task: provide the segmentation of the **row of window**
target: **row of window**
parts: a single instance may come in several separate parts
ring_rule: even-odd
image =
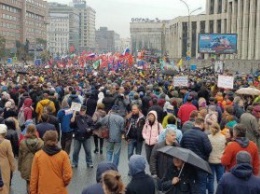
[[[36,0],[26,0],[26,2],[30,3],[38,7],[46,8],[46,5],[44,3],[40,3]],[[43,1],[42,0],[42,2],[43,2]]]
[[[34,14],[35,13],[26,12],[26,16],[27,18],[31,18],[39,20],[43,20],[45,19],[41,16]]]
[[[14,16],[6,14],[2,14],[2,18],[5,19],[15,21],[19,20],[18,19],[18,18]]]
[[[41,28],[43,27],[42,23],[33,22],[33,21],[26,20],[25,24],[26,22],[26,25],[35,26]]]
[[[1,22],[0,21],[0,26],[5,28],[12,29],[18,29],[21,27],[18,25],[9,23]]]
[[[0,9],[8,11],[14,13],[18,13],[21,11],[18,9],[7,5],[1,4],[0,5]]]
[[[20,35],[20,33],[13,32],[7,31],[0,31],[0,35],[3,35],[7,40],[8,38],[8,37],[16,39],[19,39]]]

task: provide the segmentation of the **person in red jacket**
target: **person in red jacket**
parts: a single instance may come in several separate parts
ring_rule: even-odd
[[[188,122],[190,115],[192,111],[197,110],[196,105],[195,107],[192,103],[192,98],[193,100],[192,96],[188,96],[187,98],[187,102],[184,104],[180,106],[178,113],[178,117],[181,121],[182,126],[187,120]]]
[[[229,143],[226,147],[222,156],[221,161],[222,165],[226,167],[226,171],[230,171],[230,169],[236,165],[236,156],[239,151],[246,151],[251,154],[252,159],[251,163],[253,167],[253,173],[254,175],[258,175],[259,169],[259,160],[258,149],[255,143],[254,142],[249,140],[246,136],[246,129],[245,125],[241,124],[237,124],[233,129],[234,141]]]

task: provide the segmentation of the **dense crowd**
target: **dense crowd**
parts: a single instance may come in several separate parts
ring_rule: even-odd
[[[167,75],[158,69],[151,69],[141,70],[133,67],[118,69],[114,71],[68,68],[67,69],[30,67],[25,69],[1,67],[0,86],[1,93],[0,108],[0,194],[9,194],[12,181],[12,175],[15,170],[19,170],[22,178],[27,182],[27,193],[34,194],[47,194],[51,193],[62,194],[68,193],[66,188],[73,177],[72,168],[78,168],[80,150],[82,145],[85,152],[86,168],[93,168],[92,153],[105,155],[106,160],[98,164],[96,171],[96,184],[86,186],[81,194],[142,194],[147,193],[187,194],[191,193],[204,194],[248,193],[253,194],[260,193],[259,163],[260,135],[260,97],[252,95],[237,95],[236,90],[242,87],[259,87],[258,77],[254,75],[235,75],[234,89],[217,88],[217,75],[210,69],[203,69],[193,72],[178,72],[189,77],[189,84],[185,87],[173,87],[173,75]],[[130,183],[124,183],[118,170],[120,159],[122,141],[127,141],[128,161],[128,175],[132,177]],[[144,150],[146,157],[140,155]],[[94,140],[94,149],[90,148]],[[148,164],[149,172],[145,170]],[[15,160],[19,162],[15,167]]]

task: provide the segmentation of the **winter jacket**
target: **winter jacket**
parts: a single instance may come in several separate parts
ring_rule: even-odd
[[[257,120],[255,116],[248,112],[247,112],[243,114],[242,114],[240,118],[240,123],[245,125],[246,127],[246,137],[250,140],[256,143],[258,142],[260,135],[259,125]],[[257,148],[260,149],[260,147]]]
[[[72,170],[71,165],[68,154],[66,152],[55,147],[46,147],[48,148],[42,147],[44,148],[36,153],[33,160],[31,172],[30,191],[31,194],[44,194],[51,193],[68,194],[67,187],[72,177]]]
[[[154,181],[152,177],[146,174],[144,173],[146,172],[141,172],[139,173],[134,175],[129,183],[126,188],[126,193],[124,194],[143,194],[147,193],[151,194],[155,194],[155,185]]]
[[[97,165],[96,179],[97,183],[89,186],[85,188],[82,192],[82,194],[104,194],[104,193],[102,186],[101,180],[102,178],[102,174],[107,171],[110,170],[116,170],[117,172],[117,168],[113,163],[107,162],[102,162]]]
[[[170,157],[158,151],[158,149],[162,148],[166,146],[167,146],[166,141],[162,141],[164,142],[157,143],[153,148],[150,159],[150,171],[152,175],[157,175],[157,177],[161,179],[169,167],[170,166],[172,165],[172,157]],[[173,147],[178,145],[176,143],[172,145]]]
[[[259,194],[260,192],[260,178],[256,176],[254,176],[252,171],[252,166],[248,164],[240,163],[242,164],[238,164],[232,168],[231,172],[225,173],[220,180],[220,181],[217,188],[216,194]]]
[[[153,114],[155,116],[155,120],[151,127],[151,125],[149,123],[148,119],[147,119],[142,131],[142,135],[144,139],[146,144],[149,145],[154,145],[158,142],[158,138],[160,134],[163,130],[162,125],[158,122],[157,118],[157,112],[155,111],[151,111],[147,114]]]
[[[23,103],[23,105],[20,110],[22,109],[24,113],[24,117],[25,121],[32,119],[33,111],[31,107],[32,105],[32,99],[30,98],[26,98]]]
[[[40,138],[36,138],[32,139],[33,138],[28,138],[21,141],[19,149],[18,168],[21,174],[21,177],[26,180],[30,180],[31,170],[32,163],[34,156],[35,153],[40,150],[43,146],[43,142]]]
[[[122,134],[124,133],[124,118],[118,114],[114,112],[111,112],[111,113],[107,115],[98,122],[99,124],[104,125],[108,125],[109,131],[109,137],[108,141],[112,143],[120,143],[122,138]]]
[[[119,107],[119,109],[118,114],[124,118],[125,117],[127,113],[127,109],[130,104],[130,101],[128,99],[123,96],[119,94],[119,95],[116,96],[114,101],[114,105],[118,105]]]
[[[49,117],[48,122],[53,125],[54,125],[56,130],[58,134],[58,137],[60,137],[60,127],[58,118],[53,115],[49,115]]]
[[[42,139],[46,131],[51,130],[56,130],[55,126],[52,124],[45,122],[43,122],[38,124],[37,123],[36,128],[39,134],[39,137]]]
[[[3,187],[4,183],[3,182],[1,172],[1,168],[0,171],[0,188]]]
[[[186,121],[182,126],[182,132],[183,134],[188,131],[194,127],[194,121],[188,120],[190,121]]]
[[[140,111],[138,115],[132,115],[132,114],[127,116],[126,123],[126,139],[135,139],[139,141],[143,141],[142,132],[145,121],[145,117],[144,116]]]
[[[159,182],[159,189],[166,193],[167,194],[190,194],[195,190],[196,186],[194,182],[195,178],[195,172],[194,174],[195,169],[189,165],[187,164],[185,164],[181,173],[182,174],[180,174],[180,170],[177,169],[172,163],[167,170],[162,180],[160,181]],[[175,185],[172,184],[172,180],[174,177],[178,177],[180,175],[180,180],[180,182]]]
[[[148,114],[147,114],[148,116],[149,112],[154,111],[156,111],[157,115],[157,121],[160,123],[162,123],[163,119],[165,115],[165,114],[162,107],[158,105],[155,105],[151,106],[148,110]]]
[[[103,100],[102,101],[102,102],[105,106],[105,111],[108,113],[111,109],[113,105],[114,102],[114,98],[111,96],[105,96]]]
[[[72,104],[72,102],[78,103],[82,104],[82,103],[78,95],[76,94],[70,94],[67,100],[67,101],[70,107]]]
[[[37,120],[39,121],[41,120],[41,116],[43,113],[44,108],[46,107],[50,107],[52,111],[52,113],[55,113],[56,111],[55,105],[54,105],[53,101],[52,101],[48,99],[44,99],[40,101],[39,101],[36,106],[35,112],[36,112],[38,116],[37,115]]]
[[[194,128],[184,133],[181,143],[181,147],[186,148],[192,151],[206,161],[208,161],[209,156],[212,150],[212,146],[207,135],[201,129],[197,127],[192,127]]]
[[[80,140],[84,140],[90,138],[92,134],[93,124],[94,126],[93,121],[91,117],[87,115],[76,115],[75,120],[75,121],[71,123],[71,127],[74,129],[75,139]]]
[[[18,156],[19,148],[19,143],[18,136],[17,132],[13,129],[9,129],[8,128],[7,133],[5,137],[6,139],[10,140],[12,146],[12,150],[14,154],[15,157]]]
[[[223,154],[226,144],[226,139],[224,135],[220,132],[213,136],[212,134],[208,136],[212,146],[212,150],[210,154],[208,162],[212,164],[221,164],[221,158]]]
[[[254,175],[258,175],[259,169],[259,162],[258,149],[255,143],[251,141],[249,141],[249,139],[245,137],[239,137],[241,138],[236,138],[235,141],[231,142],[227,145],[225,149],[222,157],[221,160],[222,165],[225,166],[227,171],[230,171],[231,168],[235,166],[236,162],[236,154],[240,151],[245,151],[249,152],[252,158],[252,162],[251,163],[253,167],[253,173]]]
[[[189,120],[190,115],[192,111],[197,110],[197,108],[191,103],[188,102],[180,106],[178,113],[178,117],[181,121],[182,125],[183,124],[187,121]]]
[[[90,96],[90,98],[85,99],[83,105],[85,105],[87,108],[87,112],[86,110],[87,115],[91,116],[92,117],[96,109],[97,103],[97,99],[93,98],[95,97]]]
[[[68,109],[70,108],[64,108],[66,109],[62,109],[58,111],[57,115],[59,122],[60,124],[61,122],[61,131],[64,133],[72,132],[73,130],[74,129],[70,127],[71,119],[73,115],[73,112]]]

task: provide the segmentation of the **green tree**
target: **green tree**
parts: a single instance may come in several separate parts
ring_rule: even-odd
[[[5,47],[6,39],[2,36],[0,34],[0,58],[4,57],[5,55]]]

